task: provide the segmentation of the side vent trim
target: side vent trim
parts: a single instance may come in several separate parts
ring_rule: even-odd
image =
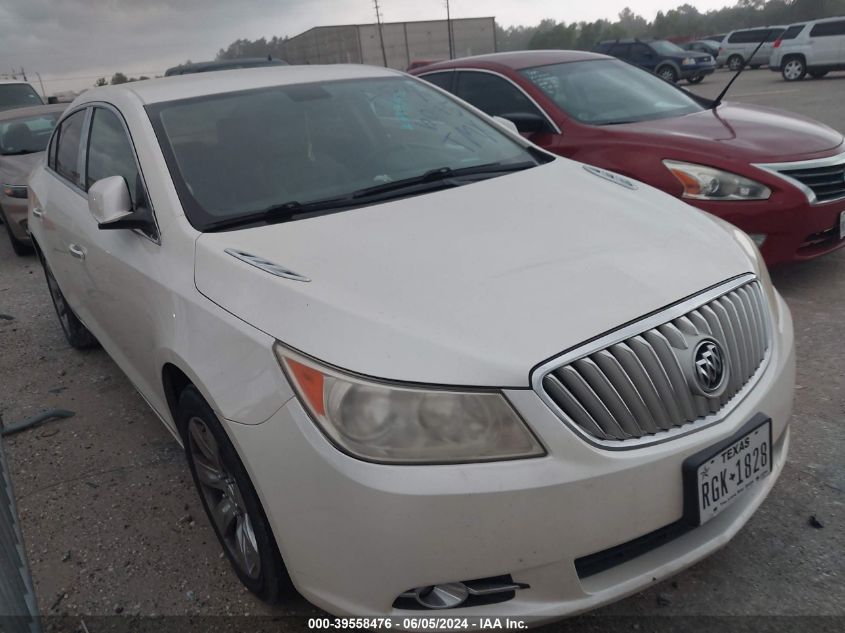
[[[310,278],[265,259],[252,254],[234,249],[225,249],[226,253],[250,265],[276,276],[300,282],[311,282]]]

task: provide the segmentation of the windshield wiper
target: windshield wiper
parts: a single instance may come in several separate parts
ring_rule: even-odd
[[[216,221],[205,225],[202,230],[208,232],[221,230],[263,222],[269,224],[286,222],[305,214],[343,209],[391,199],[400,196],[454,187],[461,185],[460,178],[470,176],[512,172],[534,167],[538,163],[531,161],[509,164],[495,163],[456,169],[445,167],[430,170],[419,176],[399,180],[357,190],[345,196],[330,198],[303,203],[293,200],[274,205],[258,211]]]
[[[449,186],[456,186],[461,183],[448,183],[453,179],[458,179],[466,176],[483,175],[519,171],[538,165],[533,161],[522,161],[524,162],[507,164],[498,162],[463,168],[453,168],[447,166],[429,170],[419,176],[393,181],[358,190],[352,193],[352,197],[358,199],[394,192],[412,189],[420,185],[432,183],[445,183]]]

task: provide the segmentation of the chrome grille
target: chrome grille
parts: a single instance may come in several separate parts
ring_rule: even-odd
[[[792,182],[802,189],[812,203],[823,203],[841,199],[845,199],[845,153],[832,157],[789,163],[781,163],[761,165],[757,166],[774,173]]]
[[[588,436],[602,441],[623,442],[645,438],[656,440],[661,435],[687,425],[716,417],[758,373],[767,357],[770,341],[768,311],[759,282],[745,278],[729,285],[727,289],[677,314],[664,313],[648,319],[649,324],[629,336],[608,335],[606,345],[566,354],[556,366],[553,361],[542,368],[535,386],[563,419]],[[695,386],[693,354],[701,341],[716,341],[723,350],[728,371],[722,391],[710,397]]]

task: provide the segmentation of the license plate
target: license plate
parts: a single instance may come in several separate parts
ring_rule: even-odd
[[[749,491],[771,473],[772,453],[771,430],[771,420],[760,415],[744,426],[738,434],[685,460],[683,468],[685,495],[685,518],[694,525],[701,525],[712,519]]]
[[[839,226],[839,233],[840,239],[845,239],[845,211],[840,213]]]

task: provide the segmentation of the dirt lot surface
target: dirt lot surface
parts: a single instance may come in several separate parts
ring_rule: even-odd
[[[250,597],[230,570],[201,509],[178,445],[103,351],[75,352],[65,343],[49,299],[41,268],[34,257],[14,257],[4,235],[0,235],[0,313],[12,318],[0,320],[0,414],[7,425],[50,407],[71,408],[77,416],[8,438],[5,444],[40,607],[44,614],[67,615],[72,622],[104,615],[311,615],[320,613],[299,597],[279,608],[270,608]],[[614,622],[619,630],[638,630],[642,619],[614,620],[609,616],[772,616],[845,615],[845,383],[843,361],[845,298],[845,250],[813,262],[773,271],[773,280],[793,310],[799,363],[791,453],[781,479],[761,509],[727,547],[679,576],[602,610],[562,625],[567,630],[599,630]],[[839,72],[823,80],[789,84],[765,69],[746,73],[733,88],[732,99],[794,110],[845,131],[845,74]],[[679,626],[690,631],[725,627],[725,620],[655,618],[644,630]],[[845,623],[845,619],[817,621],[808,629],[804,620],[769,619],[777,629],[820,630]],[[712,97],[729,77],[721,71],[694,90]],[[734,629],[760,630],[762,619],[740,618],[729,621]],[[302,620],[281,618],[276,628],[302,628]]]

